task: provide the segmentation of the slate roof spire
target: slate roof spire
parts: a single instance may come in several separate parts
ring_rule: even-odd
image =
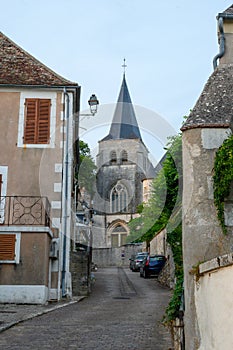
[[[115,140],[120,139],[138,139],[142,140],[135,113],[131,100],[126,81],[125,77],[125,73],[124,71],[122,83],[119,95],[111,125],[109,133],[102,141],[111,139]]]

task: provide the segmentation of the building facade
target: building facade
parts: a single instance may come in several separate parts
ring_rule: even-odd
[[[0,197],[0,302],[43,303],[52,299],[56,300],[71,293],[71,279],[69,267],[69,262],[72,210],[72,197],[73,167],[75,162],[74,147],[77,130],[73,130],[74,121],[78,116],[80,87],[75,83],[68,81],[51,70],[14,43],[2,33],[0,33],[0,58],[1,62],[0,83]]]
[[[214,201],[214,190],[213,186],[214,164],[216,153],[223,143],[232,133],[233,88],[232,84],[233,68],[232,52],[233,48],[233,5],[218,15],[218,33],[220,45],[220,51],[214,59],[214,71],[208,80],[196,104],[182,128],[183,152],[183,199],[182,203],[183,217],[183,253],[184,275],[185,311],[184,317],[185,335],[185,345],[188,350],[231,349],[233,344],[233,339],[231,331],[232,319],[232,293],[233,263],[232,259],[233,239],[232,190],[224,202],[225,223],[228,234],[224,234],[217,217],[217,211]]]

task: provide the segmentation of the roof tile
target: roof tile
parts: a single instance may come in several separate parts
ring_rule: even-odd
[[[232,123],[233,117],[233,64],[226,65],[219,65],[212,74],[209,78],[196,104],[190,114],[188,118],[182,127],[181,130],[200,127],[230,127]]]
[[[67,80],[54,72],[28,53],[21,48],[12,41],[6,36],[0,32],[0,85],[21,85],[44,86],[75,86],[79,84]]]

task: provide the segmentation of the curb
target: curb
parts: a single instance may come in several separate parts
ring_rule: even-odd
[[[22,318],[16,321],[14,321],[2,326],[0,326],[0,333],[14,326],[23,322],[40,316],[44,314],[46,314],[61,308],[77,303],[81,301],[86,298],[86,296],[82,296],[75,299],[63,304],[59,304],[39,312],[35,312],[22,317]]]

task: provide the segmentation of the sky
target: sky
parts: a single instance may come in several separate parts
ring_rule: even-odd
[[[93,120],[83,117],[80,130],[81,136],[94,149],[98,140],[106,136],[119,92],[123,73],[123,59],[126,58],[126,78],[132,101],[139,109],[138,123],[143,130],[143,139],[149,150],[157,159],[161,156],[166,137],[179,131],[184,118],[194,106],[208,78],[213,70],[212,64],[213,58],[218,52],[217,29],[216,15],[230,6],[232,2],[228,0],[166,0],[162,1],[154,0],[87,0],[16,0],[6,1],[0,0],[1,7],[0,20],[1,31],[20,46],[63,77],[78,83],[81,87],[81,113],[88,113],[87,101],[92,93],[96,94],[100,103],[99,111]],[[157,140],[161,146],[156,145]]]

